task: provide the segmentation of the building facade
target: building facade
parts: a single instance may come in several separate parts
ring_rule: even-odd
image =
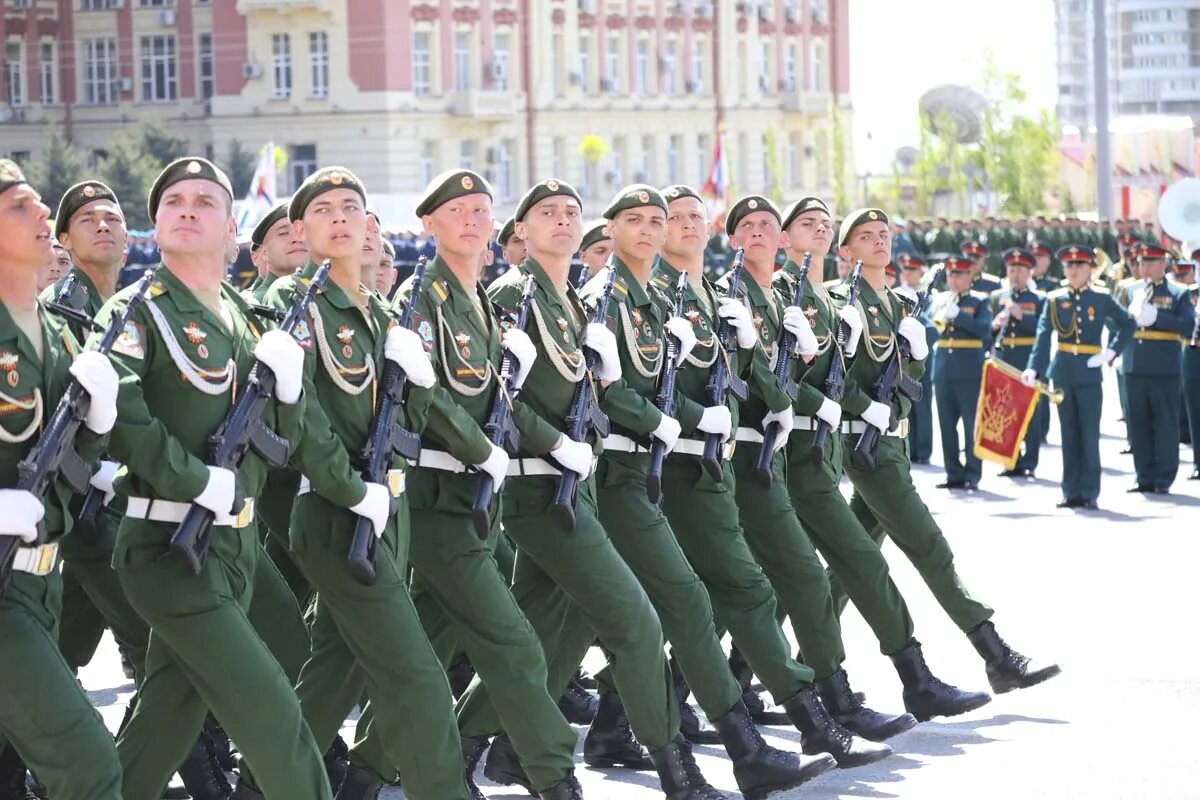
[[[154,118],[189,139],[194,149],[220,159],[234,138],[252,149],[272,140],[288,154],[281,190],[290,191],[319,164],[344,164],[362,175],[373,192],[396,196],[417,195],[434,173],[461,165],[480,170],[495,184],[500,208],[511,208],[527,183],[553,175],[575,183],[588,197],[607,198],[618,186],[635,181],[704,183],[718,130],[724,130],[733,188],[792,196],[801,191],[832,195],[834,126],[841,124],[850,150],[848,0],[323,0],[9,0],[0,19],[5,55],[0,152],[36,158],[48,124],[57,125],[83,152],[100,155],[115,132]],[[604,143],[585,157],[579,148],[585,137]],[[842,167],[853,176],[852,153]]]

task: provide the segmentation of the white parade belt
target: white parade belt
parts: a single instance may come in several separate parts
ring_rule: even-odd
[[[18,571],[38,576],[45,576],[51,573],[57,567],[59,547],[57,542],[31,547],[18,547],[12,563],[12,569]]]
[[[179,502],[141,497],[129,497],[125,516],[134,519],[145,519],[158,522],[177,523],[182,522],[193,503]],[[239,515],[217,514],[214,523],[219,526],[226,526],[238,529],[247,527],[254,520],[254,498],[247,498]]]

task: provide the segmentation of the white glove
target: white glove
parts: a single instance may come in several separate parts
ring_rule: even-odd
[[[89,482],[91,486],[104,493],[103,505],[108,505],[116,495],[113,487],[113,483],[116,473],[120,467],[120,463],[109,461],[101,461],[98,469],[92,476]]]
[[[1142,304],[1138,309],[1134,318],[1139,327],[1148,327],[1154,324],[1158,315],[1157,307],[1152,304],[1147,302]]]
[[[719,301],[718,315],[729,323],[735,330],[737,344],[740,349],[749,349],[754,347],[758,340],[758,333],[751,318],[749,310],[742,302],[730,297],[721,297]]]
[[[271,369],[276,379],[275,394],[279,401],[287,405],[295,404],[301,396],[304,356],[304,352],[294,338],[281,330],[270,330],[263,334],[254,349],[254,357]]]
[[[954,302],[945,307],[942,313],[943,319],[949,322],[957,318],[960,312],[960,308],[956,302]]]
[[[841,421],[842,411],[841,406],[826,396],[816,414],[819,419],[824,421],[836,430]]]
[[[691,322],[682,317],[670,317],[664,325],[667,333],[676,337],[679,342],[679,350],[677,358],[677,365],[681,364],[697,343],[697,339]]]
[[[489,456],[481,463],[474,465],[478,470],[491,476],[493,480],[493,493],[499,492],[507,474],[510,461],[510,457],[506,451],[496,445],[492,445],[492,450]]]
[[[1021,380],[1024,385],[1031,388],[1036,385],[1037,377],[1036,371],[1032,369],[1027,369],[1022,372]]]
[[[420,388],[431,388],[436,381],[434,369],[419,335],[412,331],[396,324],[387,333],[384,350],[385,358],[392,361],[404,370],[407,379]]]
[[[502,345],[513,357],[517,363],[517,372],[513,384],[513,389],[520,389],[523,385],[537,358],[536,348],[529,336],[522,330],[514,328],[505,332],[502,337]]]
[[[608,382],[619,380],[622,374],[622,370],[619,358],[616,337],[603,323],[589,323],[585,328],[584,345],[596,353],[599,360],[595,372],[596,377],[601,381]]]
[[[651,432],[652,436],[660,440],[665,443],[668,453],[675,447],[681,432],[681,426],[677,420],[664,414],[657,428]]]
[[[712,406],[705,408],[697,425],[697,429],[708,434],[717,434],[721,436],[723,441],[727,441],[730,437],[732,429],[732,423],[731,412],[727,406]]]
[[[208,466],[208,479],[202,492],[192,502],[213,512],[216,518],[215,522],[219,525],[230,525],[233,519],[233,505],[236,493],[236,477],[234,472],[225,468]]]
[[[83,423],[94,433],[102,435],[108,433],[113,427],[117,418],[116,400],[118,388],[118,377],[108,357],[96,351],[85,351],[76,357],[68,369],[77,380],[90,397],[89,407]]]
[[[786,445],[794,425],[794,418],[791,409],[789,408],[779,412],[770,412],[763,417],[762,424],[764,431],[773,423],[780,425],[779,433],[775,441],[774,450],[777,451]]]
[[[901,285],[893,289],[894,293],[914,303],[915,303],[919,300],[916,290],[907,285]]]
[[[849,333],[844,351],[845,356],[851,357],[855,354],[861,338],[863,327],[861,316],[857,308],[851,305],[847,305],[838,310],[837,315],[840,321],[846,323],[849,329]]]
[[[873,401],[861,415],[862,419],[869,424],[877,428],[881,433],[885,433],[890,429],[891,423],[891,411],[888,405]]]
[[[807,317],[799,306],[789,306],[784,309],[783,320],[783,328],[795,335],[797,342],[797,351],[803,357],[810,357],[816,354],[818,348],[817,341]]]
[[[551,452],[551,456],[564,468],[576,473],[582,481],[586,479],[591,472],[593,465],[593,452],[591,446],[585,443],[575,441],[564,434]]]
[[[11,489],[0,489],[0,508],[3,508],[3,514],[0,518],[0,535],[19,537],[25,544],[34,543],[38,539],[37,525],[44,516],[45,510],[41,501],[33,494],[25,490]]]
[[[374,532],[377,538],[382,537],[385,531],[388,520],[391,514],[391,494],[389,488],[383,484],[368,482],[366,486],[366,493],[361,501],[348,508],[351,512],[372,522]]]
[[[1086,363],[1088,368],[1099,368],[1111,363],[1116,356],[1115,352],[1106,347],[1103,351],[1090,357]]]
[[[1008,306],[993,317],[992,326],[992,330],[998,330],[1006,325],[1010,316],[1010,310],[1013,306]]]
[[[925,359],[928,355],[929,350],[926,338],[925,326],[914,317],[909,316],[902,319],[898,325],[897,332],[909,341],[913,359],[920,361]]]

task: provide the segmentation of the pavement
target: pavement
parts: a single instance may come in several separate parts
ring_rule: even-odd
[[[1195,582],[1200,556],[1200,481],[1186,480],[1192,469],[1192,448],[1182,447],[1179,478],[1169,496],[1126,495],[1133,482],[1131,456],[1118,454],[1125,444],[1112,380],[1108,380],[1102,429],[1103,485],[1098,513],[1056,510],[1061,460],[1056,419],[1035,481],[997,478],[998,466],[985,464],[980,491],[968,494],[933,488],[945,476],[938,464],[914,467],[914,480],[954,549],[959,574],[973,593],[996,608],[995,623],[1000,634],[1025,655],[1061,664],[1063,674],[1040,686],[1001,696],[977,711],[951,720],[926,722],[891,740],[895,756],[865,768],[830,772],[798,789],[772,796],[778,800],[850,797],[909,800],[968,797],[974,800],[1136,800],[1195,800],[1200,797],[1200,767],[1189,722],[1200,718],[1200,649],[1192,615],[1199,603]],[[888,542],[884,547],[896,581],[909,605],[930,666],[943,680],[974,690],[988,688],[982,664],[965,637],[952,625],[901,552]],[[860,616],[850,607],[843,620],[848,672],[856,689],[867,694],[869,704],[883,711],[901,711],[899,680]],[[111,728],[118,724],[133,687],[122,674],[113,642],[107,636],[96,658],[80,677]],[[580,762],[577,772],[588,800],[662,800],[653,774],[589,769]],[[718,747],[696,747],[697,761],[713,786],[738,797],[729,761]],[[765,739],[774,746],[799,750],[799,734],[786,728],[765,728]],[[520,788],[491,786],[480,774],[479,784],[487,798],[524,798]],[[398,788],[383,791],[384,800],[404,797]],[[586,665],[598,668],[594,650]]]

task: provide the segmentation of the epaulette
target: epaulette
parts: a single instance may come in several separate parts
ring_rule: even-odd
[[[156,298],[166,293],[167,288],[159,279],[153,279],[148,290],[148,294],[150,298]]]
[[[618,293],[623,297],[627,297],[629,294],[629,290],[624,277],[618,277],[614,283],[614,293]]]
[[[989,293],[983,291],[975,290],[970,290],[968,294],[974,297],[974,298],[982,301],[986,301],[989,297]],[[1002,286],[1001,289],[995,291],[1002,291]]]
[[[844,302],[849,300],[849,290],[847,284],[840,282],[833,286],[827,287],[827,290],[830,295]],[[895,296],[902,297],[900,295]]]
[[[422,293],[423,297],[428,299],[435,309],[449,299],[450,293],[449,283],[444,278],[437,278],[430,283],[427,290]]]
[[[1070,292],[1070,286],[1064,286],[1054,289],[1047,293],[1047,298],[1058,298],[1067,296]]]
[[[1093,283],[1087,287],[1098,294],[1110,294],[1109,288],[1097,283]]]
[[[671,287],[671,281],[666,278],[665,276],[660,273],[651,279],[651,282],[661,290],[665,292],[670,291]]]

